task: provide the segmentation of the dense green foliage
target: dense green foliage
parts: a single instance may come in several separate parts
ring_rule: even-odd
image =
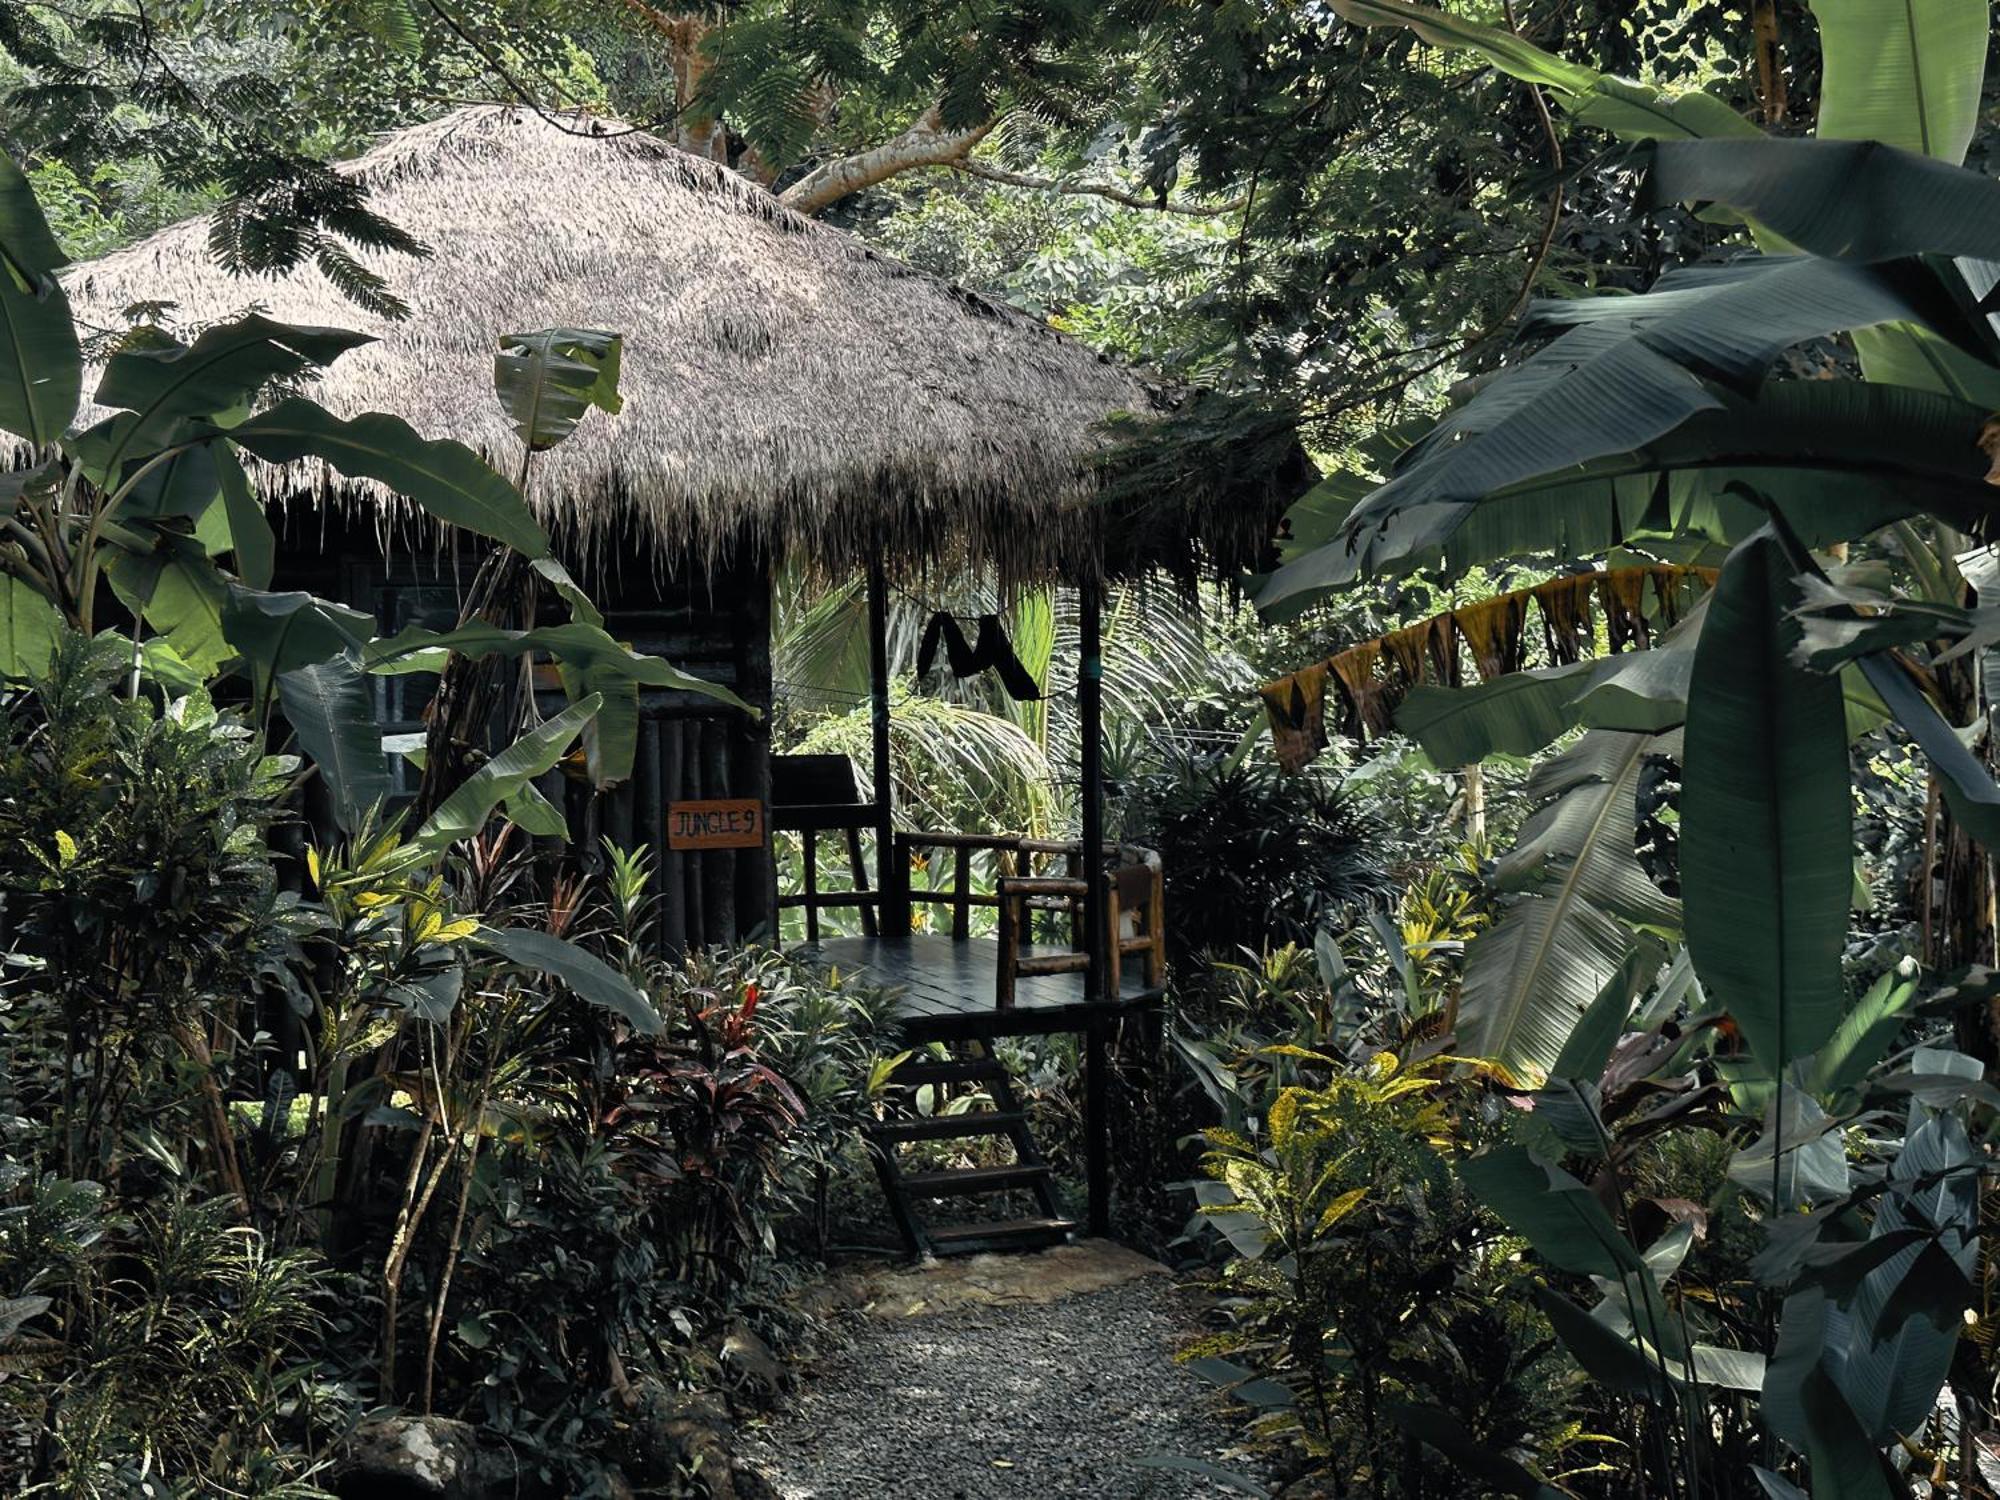
[[[1990,515],[1980,443],[1999,351],[1979,303],[1989,254],[2000,212],[1990,181],[1955,167],[1977,130],[1989,22],[1984,4],[1910,7],[1907,30],[1843,5],[1818,6],[1826,70],[1815,140],[1767,140],[1700,99],[1663,100],[1470,21],[1387,0],[1346,0],[1342,13],[1470,51],[1554,94],[1575,117],[1652,145],[1637,157],[1653,199],[1733,211],[1765,252],[1671,272],[1641,296],[1573,298],[1532,308],[1527,328],[1549,342],[1501,370],[1367,485],[1323,485],[1294,518],[1299,545],[1262,597],[1285,610],[1357,576],[1465,568],[1508,558],[1685,558],[1691,546],[1730,548],[1707,607],[1620,677],[1642,690],[1614,700],[1561,688],[1544,703],[1587,733],[1546,760],[1528,789],[1542,804],[1497,868],[1499,920],[1469,943],[1456,1013],[1459,1048],[1492,1056],[1512,1073],[1508,1142],[1476,1145],[1456,1163],[1461,1182],[1530,1249],[1544,1276],[1533,1303],[1590,1383],[1576,1394],[1583,1422],[1619,1445],[1602,1467],[1668,1493],[1892,1495],[1913,1479],[1972,1488],[1987,1393],[1982,1257],[1978,1142],[1994,1128],[1983,1078],[1994,1051],[1982,968],[1958,985],[1918,964],[1992,958],[1990,918],[1961,915],[1990,885],[1987,857],[1952,851],[1992,833],[1983,703],[1955,693],[1951,658],[1984,643],[1964,606],[1985,559],[1968,534]],[[1936,777],[1912,952],[1883,973],[1902,936],[1850,962],[1852,737],[1877,732],[1884,713],[1930,757]],[[1527,1496],[1572,1470],[1560,1445],[1518,1420],[1492,1433],[1421,1397],[1397,1413],[1402,1428],[1491,1488]],[[1862,375],[1797,380],[1798,345],[1851,338]],[[1650,824],[1671,834],[1672,860],[1639,857]],[[1328,1058],[1334,1076],[1384,1076],[1382,1066]],[[1268,1161],[1285,1160],[1273,1098]],[[1928,983],[1930,1020],[1909,1021]],[[1973,752],[1951,725],[1977,724]]]
[[[572,850],[551,886],[516,832],[564,832],[533,783],[571,751],[599,787],[627,772],[639,686],[692,683],[612,639],[502,472],[382,413],[342,423],[289,388],[356,341],[249,317],[178,340],[73,328],[61,268],[199,206],[232,268],[329,276],[363,304],[395,308],[396,282],[355,252],[418,249],[328,163],[467,96],[623,115],[909,257],[1217,394],[1149,435],[1146,476],[1278,412],[1332,470],[1293,510],[1258,635],[1234,595],[1117,595],[1106,632],[1114,822],[1164,854],[1176,949],[1164,1068],[1119,1070],[1121,1227],[1219,1288],[1222,1332],[1190,1350],[1271,1472],[1344,1495],[1976,1496],[1992,1492],[1996,1364],[1985,1196],[1995,1129],[1993,642],[1989,415],[2000,403],[1985,0],[1715,4],[986,5],[452,3],[0,6],[6,76],[0,427],[39,446],[0,515],[0,1465],[58,1493],[314,1494],[336,1442],[378,1405],[462,1415],[505,1439],[547,1493],[608,1493],[634,1387],[712,1382],[726,1330],[783,1330],[773,1288],[850,1232],[865,1188],[855,1136],[896,1065],[884,998],[762,949],[663,964],[644,945],[651,872],[624,850]],[[1062,833],[1075,818],[1072,600],[945,577],[892,610],[897,797],[913,823]],[[1545,656],[1481,686],[1420,684],[1392,737],[1283,780],[1250,730],[1258,678],[1524,578],[1652,562],[1717,564],[1704,606],[1602,663]],[[463,627],[383,639],[365,614],[269,589],[273,539],[243,480],[245,460],[314,460],[397,489],[489,550]],[[867,758],[860,592],[838,583],[782,600],[779,742]],[[547,328],[498,349],[497,392],[529,456],[618,408],[616,332]],[[1000,611],[1044,700],[915,674],[925,614]],[[373,677],[443,669],[416,815],[384,821],[388,763],[368,710]],[[1002,1049],[1056,1166],[1082,1160],[1079,1047],[1062,1037]],[[561,661],[567,704],[544,722],[502,693],[509,747],[475,754],[453,692],[537,652]],[[300,804],[310,783],[344,834],[308,848]],[[106,420],[77,428],[90,347]]]
[[[694,975],[647,956],[647,870],[614,849],[604,879],[538,879],[521,830],[561,833],[563,822],[532,784],[589,731],[580,773],[605,785],[629,775],[640,682],[728,695],[613,641],[509,482],[468,449],[375,413],[344,422],[296,394],[242,417],[268,390],[362,341],[336,330],[291,328],[254,316],[203,331],[190,346],[144,329],[108,354],[94,393],[113,416],[73,426],[84,368],[55,271],[62,258],[20,173],[0,170],[0,229],[13,271],[0,290],[16,334],[0,377],[0,422],[46,457],[9,487],[0,573],[0,875],[6,939],[0,1061],[0,1359],[5,1359],[4,1473],[47,1493],[317,1495],[335,1445],[376,1407],[477,1418],[532,1492],[608,1494],[624,1391],[679,1384],[706,1365],[729,1319],[758,1321],[756,1288],[779,1235],[825,1245],[827,1187],[874,1077],[880,1000],[757,953]],[[312,458],[392,487],[490,548],[478,605],[455,630],[380,637],[369,615],[303,594],[269,591],[274,539],[237,455],[283,462]],[[367,681],[420,666],[452,686],[533,651],[561,664],[568,705],[536,722],[518,705],[473,727],[436,710],[415,812],[389,814],[387,760]],[[496,386],[531,452],[561,440],[588,406],[616,410],[616,335],[548,329],[498,350]],[[525,631],[487,623],[489,613],[547,586],[568,621]],[[301,793],[315,781],[333,821],[308,832]]]

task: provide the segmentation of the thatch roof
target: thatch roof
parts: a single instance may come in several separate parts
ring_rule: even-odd
[[[998,565],[1012,576],[1072,571],[1087,553],[1104,419],[1116,411],[1155,416],[1169,400],[1134,373],[1024,315],[875,253],[845,234],[801,218],[737,175],[639,133],[572,134],[524,111],[477,107],[392,135],[350,165],[371,187],[371,205],[435,249],[433,257],[364,256],[414,309],[404,323],[367,316],[313,270],[281,278],[235,278],[214,265],[202,220],[190,220],[74,270],[65,278],[82,319],[106,327],[135,303],[171,301],[177,323],[206,323],[256,308],[285,321],[364,328],[382,341],[345,355],[312,393],[343,417],[377,409],[404,416],[424,435],[460,437],[511,472],[519,451],[491,391],[492,358],[500,335],[553,326],[600,327],[624,334],[622,414],[591,414],[564,445],[535,459],[529,497],[554,530],[584,554],[629,556],[635,536],[667,549],[715,553],[745,541],[838,567],[879,548],[905,563],[944,556]],[[323,475],[266,472],[267,495],[355,498]]]

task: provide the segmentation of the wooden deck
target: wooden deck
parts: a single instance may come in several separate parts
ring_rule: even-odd
[[[995,1005],[999,948],[992,938],[953,939],[947,935],[919,933],[897,943],[869,937],[834,938],[798,952],[878,985],[902,990],[899,1013],[909,1039],[919,1041],[1085,1031],[1093,1016],[1114,1018],[1159,1007],[1164,991],[1144,988],[1137,962],[1128,961],[1119,999],[1093,1005],[1084,1000],[1084,974],[1022,975],[1016,982],[1016,1005],[1003,1011]],[[1052,954],[1068,950],[1040,946],[1032,952]]]

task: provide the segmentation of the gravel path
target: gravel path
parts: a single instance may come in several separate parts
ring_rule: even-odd
[[[1240,1493],[1187,1473],[1134,1464],[1143,1455],[1168,1454],[1219,1462],[1230,1433],[1217,1414],[1215,1388],[1173,1362],[1171,1351],[1197,1329],[1191,1307],[1165,1276],[1153,1275],[1105,1290],[1079,1292],[1037,1305],[949,1307],[917,1317],[865,1321],[852,1345],[808,1376],[801,1397],[765,1429],[742,1435],[741,1454],[771,1479],[785,1500],[1060,1500],[1178,1500]]]

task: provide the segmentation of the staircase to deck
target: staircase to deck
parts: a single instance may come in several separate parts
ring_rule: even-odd
[[[912,1256],[968,1254],[985,1251],[1039,1248],[1066,1241],[1079,1225],[1060,1215],[1050,1169],[1033,1139],[1009,1074],[986,1043],[966,1042],[950,1057],[912,1056],[893,1073],[885,1117],[863,1129],[893,1218]],[[926,1143],[996,1139],[1005,1140],[1015,1159],[1001,1164],[911,1170],[904,1149]],[[993,1107],[954,1109],[951,1102],[982,1093]],[[1024,1202],[1030,1206],[1026,1214],[995,1212]],[[928,1090],[929,1112],[918,1110],[923,1090]]]

